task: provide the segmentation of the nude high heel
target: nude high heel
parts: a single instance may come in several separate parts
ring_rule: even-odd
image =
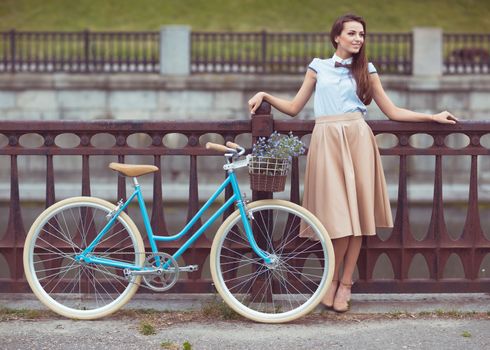
[[[332,281],[322,301],[323,305],[327,307],[328,308],[332,308],[332,307],[334,303],[334,298],[336,294],[337,289],[339,285],[339,281],[337,280],[332,280]]]
[[[345,283],[341,281],[340,282],[339,287],[338,287],[333,304],[333,310],[340,313],[348,311],[350,307],[351,291],[351,287],[353,283]]]

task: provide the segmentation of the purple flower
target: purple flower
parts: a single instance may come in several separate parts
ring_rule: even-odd
[[[290,160],[294,157],[304,154],[305,150],[303,142],[296,136],[295,137],[291,131],[286,135],[282,135],[276,131],[274,131],[269,138],[261,137],[258,138],[256,143],[252,146],[252,155],[256,156],[274,158],[283,158]]]

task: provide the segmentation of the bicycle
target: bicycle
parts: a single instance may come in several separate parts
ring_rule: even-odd
[[[110,163],[109,167],[124,176],[132,178],[134,190],[126,201],[121,200],[115,205],[102,199],[91,197],[74,197],[63,200],[45,209],[32,225],[26,238],[23,259],[26,278],[36,297],[51,310],[68,318],[81,319],[97,319],[113,313],[129,301],[141,284],[154,291],[166,291],[176,283],[180,272],[197,270],[198,266],[193,265],[178,267],[177,260],[186,250],[226,209],[235,204],[236,210],[224,220],[214,237],[210,254],[211,274],[216,289],[226,303],[235,311],[245,317],[258,322],[275,323],[291,321],[312,311],[320,301],[332,280],[334,264],[332,244],[325,229],[315,216],[297,204],[278,199],[262,200],[248,203],[241,194],[235,173],[236,169],[248,166],[250,155],[243,157],[246,149],[229,141],[225,146],[207,142],[206,148],[224,153],[227,176],[215,192],[178,234],[167,236],[154,235],[137,177],[157,171],[157,166]],[[233,193],[191,237],[172,255],[158,251],[157,242],[168,242],[182,238],[228,186],[232,186]],[[146,252],[140,232],[125,210],[136,197],[152,252]]]

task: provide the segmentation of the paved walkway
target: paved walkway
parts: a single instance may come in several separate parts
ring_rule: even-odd
[[[153,314],[156,334],[144,336],[139,330],[144,320],[127,317],[114,317],[96,321],[75,321],[53,317],[34,320],[16,320],[0,322],[0,349],[166,349],[181,349],[184,342],[188,341],[194,349],[327,349],[490,349],[490,294],[428,294],[406,295],[377,295],[355,294],[353,298],[352,312],[339,316],[331,312],[316,313],[293,323],[280,325],[265,325],[242,320],[225,321],[217,319],[194,320],[189,322],[167,322],[161,319],[166,314]],[[181,295],[163,294],[154,296],[138,296],[127,305],[126,310],[135,310],[151,308],[158,310],[199,310],[214,299],[213,295]],[[45,309],[30,295],[0,295],[0,306],[14,308]]]
[[[351,313],[390,313],[403,311],[415,313],[437,311],[435,310],[470,312],[490,312],[490,293],[462,293],[456,294],[440,293],[438,294],[353,294]],[[154,294],[138,294],[126,305],[124,309],[151,309],[163,311],[178,311],[201,310],[203,305],[216,299],[216,294],[192,294],[156,293]],[[36,310],[47,309],[31,294],[16,294],[0,293],[0,307],[7,307],[17,309],[27,308]]]

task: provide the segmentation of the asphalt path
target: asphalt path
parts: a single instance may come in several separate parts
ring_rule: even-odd
[[[142,335],[140,329],[141,320],[108,320],[85,322],[62,319],[52,319],[31,321],[19,320],[0,323],[0,349],[182,349],[185,341],[194,349],[366,349],[490,349],[490,320],[474,319],[386,319],[356,320],[353,314],[351,319],[342,321],[320,320],[278,325],[267,325],[244,321],[195,321],[155,328],[156,334],[150,335]]]
[[[328,311],[318,309],[312,314],[292,323],[275,325],[261,324],[242,319],[225,320],[220,312],[205,316],[204,310],[212,310],[216,302],[216,295],[168,294],[138,295],[121,311],[110,317],[94,321],[75,321],[59,317],[51,313],[30,294],[0,294],[0,349],[180,349],[186,341],[194,349],[356,349],[467,349],[490,350],[490,293],[472,294],[380,294],[374,295],[354,294],[351,312],[341,315]],[[143,325],[150,325],[155,334],[144,335],[142,329]]]

